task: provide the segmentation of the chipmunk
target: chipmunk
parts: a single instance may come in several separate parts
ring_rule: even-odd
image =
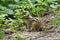
[[[26,28],[29,30],[31,30],[31,28],[32,24],[31,26],[32,22],[31,23],[32,19],[31,21],[32,17],[30,14],[27,14],[22,17],[22,18],[26,25]]]
[[[46,16],[39,19],[36,17],[32,17],[29,13],[28,15],[24,15],[23,18],[23,19],[27,26],[27,29],[32,30],[37,30],[38,31],[43,29],[43,25],[44,26],[50,22],[54,17],[54,14],[51,14]]]
[[[41,25],[41,23],[37,17],[33,17],[32,22],[32,29],[31,30],[37,31],[42,30]]]
[[[37,17],[33,17],[29,14],[28,14],[26,15],[25,15],[22,17],[27,27],[26,28],[30,30],[39,30],[40,29],[39,26],[40,28],[40,23],[38,18]]]
[[[32,21],[33,21],[32,24],[32,29],[39,31],[40,30],[44,30],[44,29],[43,25],[44,26],[50,22],[51,20],[55,18],[55,15],[53,14],[49,14],[51,15],[48,15],[39,19],[36,17],[34,17]],[[47,29],[49,29],[53,27],[51,27]],[[46,29],[48,28],[45,28]]]

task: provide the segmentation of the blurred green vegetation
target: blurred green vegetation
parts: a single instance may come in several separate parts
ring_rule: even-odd
[[[4,32],[2,31],[0,31],[0,39],[4,37]]]
[[[40,14],[41,10],[49,10],[49,11],[53,11],[56,15],[60,13],[59,9],[60,10],[60,0],[0,0],[0,26],[6,25],[6,26],[9,26],[9,25],[13,27],[24,26],[23,22],[24,23],[22,19],[22,16],[25,15],[28,11],[30,14],[34,16],[37,16],[39,19],[41,16],[40,16],[41,13]],[[56,17],[56,20],[54,19],[54,21],[52,22],[53,25],[54,23],[57,24],[58,22],[57,22],[59,19],[58,17]],[[7,25],[8,24],[8,25]]]
[[[60,0],[0,0],[0,24],[1,28],[3,26],[7,27],[6,26],[10,27],[9,26],[14,28],[17,27],[15,28],[22,27],[23,27],[24,30],[24,23],[22,19],[22,16],[26,14],[28,11],[31,15],[36,16],[39,18],[41,17],[41,13],[39,13],[43,10],[46,10],[53,11],[57,16],[56,19],[54,19],[54,21],[50,24],[58,24],[60,19],[59,20],[60,17],[58,17],[59,13],[60,15],[60,10],[59,12],[60,8]],[[57,15],[57,14],[58,14],[58,15]]]
[[[39,13],[43,10],[47,10],[52,11],[56,14],[56,18],[52,20],[51,24],[54,25],[56,25],[60,23],[59,19],[60,21],[60,0],[0,0],[0,30],[7,27],[8,28],[14,29],[15,30],[19,30],[17,29],[22,30],[20,29],[24,30],[25,27],[24,22],[22,18],[22,16],[26,14],[28,11],[31,15],[36,16],[39,18],[41,17],[41,13]]]

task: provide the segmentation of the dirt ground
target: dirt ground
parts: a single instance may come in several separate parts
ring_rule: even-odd
[[[26,32],[17,32],[22,35],[23,35],[23,36],[25,40],[60,40],[60,32],[43,32],[45,31],[37,32],[28,32],[24,31]],[[8,36],[7,38],[6,36],[4,40],[9,40]],[[11,40],[11,39],[10,38],[10,40]]]
[[[26,40],[60,40],[60,26],[56,31],[52,32],[54,31],[49,31],[45,32],[47,31],[42,31],[34,32],[32,31],[33,32],[21,31],[23,32],[19,31],[17,33],[21,34],[24,38]],[[5,39],[3,40],[9,40],[8,35],[5,35],[8,37],[4,37]],[[13,34],[14,34],[14,33],[13,32]],[[13,36],[13,35],[12,34],[12,36]]]
[[[21,32],[20,34],[24,36],[25,38],[25,40],[60,40],[60,32]]]

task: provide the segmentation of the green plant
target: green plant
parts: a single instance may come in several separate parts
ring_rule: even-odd
[[[17,40],[24,40],[24,38],[21,34],[17,33],[15,36]]]
[[[60,16],[57,16],[56,18],[52,20],[51,24],[54,25],[58,25],[60,23],[59,19],[60,21]]]
[[[21,25],[21,27],[24,26],[23,22],[24,24],[22,17],[22,16],[26,14],[27,10],[32,16],[37,16],[38,18],[42,17],[39,15],[41,15],[40,11],[41,13],[41,10],[49,9],[47,10],[51,9],[52,11],[52,9],[56,11],[53,12],[57,11],[57,13],[60,9],[60,0],[0,0],[0,27],[3,27],[1,26],[5,25],[10,27],[11,25],[11,27],[16,29],[20,27]],[[59,16],[58,16],[52,21],[54,22],[50,23],[55,25],[59,23]],[[14,15],[12,17],[15,17],[13,18],[15,19],[11,18],[11,16],[7,16],[10,15]],[[6,18],[5,17],[6,15],[9,19],[9,20]],[[56,13],[55,13],[56,15],[58,14]],[[8,20],[5,20],[6,19]],[[15,22],[14,23],[14,21],[15,21]],[[0,28],[1,29],[3,28]]]
[[[4,32],[2,31],[0,31],[0,38],[3,38],[4,36]]]

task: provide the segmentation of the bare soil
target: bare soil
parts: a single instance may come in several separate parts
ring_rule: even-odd
[[[29,32],[25,31],[21,32],[19,30],[18,34],[19,32],[22,36],[23,34],[24,39],[27,40],[60,40],[60,32],[46,32],[42,31],[38,32]],[[10,35],[6,35],[5,39],[3,40],[9,40],[8,36]]]
[[[43,32],[20,32],[20,34],[24,36],[25,40],[60,40],[60,32],[45,32],[41,31]]]

